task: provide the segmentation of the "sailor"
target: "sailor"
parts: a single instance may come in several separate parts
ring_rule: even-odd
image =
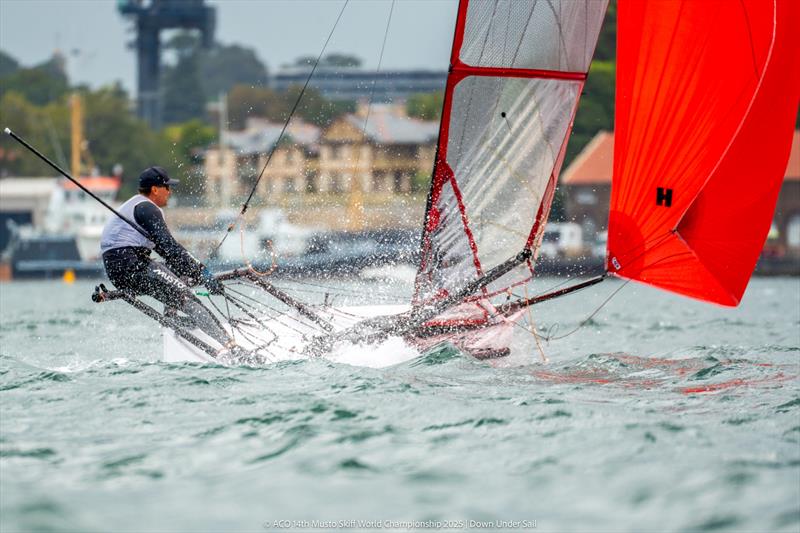
[[[223,284],[215,279],[209,270],[174,239],[167,226],[161,208],[166,206],[171,193],[171,187],[179,181],[170,178],[163,167],[153,166],[143,171],[139,177],[138,193],[122,205],[118,210],[121,215],[134,223],[148,235],[148,239],[120,217],[114,217],[106,224],[101,237],[101,250],[106,273],[117,289],[128,291],[138,295],[148,295],[165,304],[165,316],[175,316],[176,309],[185,313],[194,325],[225,346],[233,344],[228,334],[209,310],[201,304],[189,286],[203,283],[211,294],[224,294]],[[149,253],[155,249],[167,264],[151,260]]]

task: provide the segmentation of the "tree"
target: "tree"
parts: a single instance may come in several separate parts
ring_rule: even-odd
[[[314,56],[301,56],[296,58],[291,66],[299,67],[312,66],[317,62],[317,58]]]
[[[0,51],[0,79],[14,73],[20,68],[19,63],[11,56],[1,50]]]
[[[564,166],[566,167],[572,160],[600,130],[613,131],[614,125],[615,63],[608,61],[594,61],[591,66],[589,74],[574,122],[573,133],[569,143]]]
[[[61,99],[67,92],[69,88],[68,81],[64,68],[63,59],[59,56],[55,56],[49,60],[35,67],[12,70],[9,74],[0,77],[0,98],[6,91],[14,91],[20,93],[31,103],[41,105]],[[10,69],[14,64],[6,62],[6,68]]]
[[[16,133],[34,145],[42,147],[49,146],[48,135],[42,109],[32,104],[20,92],[8,90],[0,98],[0,116],[5,124]],[[29,176],[49,176],[53,174],[52,169],[29,152],[8,135],[0,135],[0,175]]]
[[[362,61],[359,57],[352,55],[337,53],[332,53],[327,55],[323,58],[322,63],[324,66],[333,67],[357,68],[362,65]]]
[[[196,119],[183,123],[170,126],[164,129],[164,137],[169,148],[169,162],[176,170],[180,185],[176,190],[177,195],[182,199],[187,199],[195,203],[204,196],[204,175],[201,167],[203,150],[210,144],[217,139],[217,134],[213,127],[207,125]]]
[[[308,87],[305,91],[296,111],[297,115],[309,122],[318,126],[327,126],[338,116],[355,111],[355,101],[333,101],[325,99],[318,90]],[[286,119],[300,96],[301,86],[291,86],[282,94],[283,106],[282,121]]]
[[[85,134],[93,159],[102,172],[108,172],[118,163],[124,168],[123,194],[130,194],[135,191],[137,184],[136,178],[142,169],[155,165],[162,165],[171,173],[175,173],[177,167],[168,149],[168,143],[160,133],[152,131],[145,122],[131,114],[129,101],[126,92],[117,85],[84,94],[85,108]]]
[[[616,0],[610,0],[602,27],[599,35],[594,57],[594,61],[615,61],[616,57],[616,31],[617,9]]]
[[[424,120],[439,120],[441,116],[444,95],[441,91],[436,93],[416,94],[408,98],[406,106],[407,114],[411,117],[418,118]]]
[[[253,50],[235,45],[223,45],[218,43],[210,50],[201,50],[199,53],[201,57],[200,61],[201,77],[205,94],[211,100],[221,93],[226,93],[237,85],[263,86],[267,83],[268,72],[265,66],[258,58]]]
[[[165,68],[163,79],[164,92],[163,103],[163,117],[166,124],[182,122],[197,118],[203,118],[205,114],[206,95],[201,82],[199,59],[197,54],[180,55],[177,64],[173,67]]]
[[[247,118],[252,116],[268,118],[274,120],[279,120],[283,112],[283,103],[278,97],[276,93],[270,89],[245,85],[237,85],[232,88],[227,97],[228,111],[228,128],[234,130],[240,130],[245,127]]]

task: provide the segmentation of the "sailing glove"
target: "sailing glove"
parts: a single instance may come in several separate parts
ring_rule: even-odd
[[[205,267],[202,268],[201,275],[202,281],[210,293],[217,295],[224,294],[224,287],[222,283],[216,279],[210,271]]]

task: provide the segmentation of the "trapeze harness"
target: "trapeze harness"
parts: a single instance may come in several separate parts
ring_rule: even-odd
[[[123,204],[118,210],[120,214],[144,230],[153,240],[147,239],[119,217],[114,217],[106,224],[101,237],[101,250],[106,274],[117,289],[129,291],[138,295],[149,295],[166,305],[166,313],[173,313],[178,310],[186,314],[197,327],[224,345],[230,342],[230,337],[213,316],[199,301],[183,278],[196,285],[202,277],[203,265],[175,240],[167,226],[161,209],[144,195],[136,195]],[[166,265],[152,260],[149,255],[154,248],[165,259]]]

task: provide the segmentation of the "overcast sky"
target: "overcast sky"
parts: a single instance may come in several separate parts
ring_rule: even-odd
[[[134,94],[136,86],[135,52],[126,45],[134,40],[133,23],[117,13],[117,0],[0,0],[0,48],[26,66],[42,62],[58,49],[67,56],[70,81],[87,83],[95,88],[118,80]],[[206,0],[217,9],[216,40],[226,44],[237,44],[255,49],[258,56],[272,71],[302,55],[318,55],[344,2],[340,0]],[[382,69],[416,68],[447,69],[458,0],[395,0]],[[392,2],[388,0],[351,0],[326,52],[355,54],[363,59],[366,68],[376,68],[384,33]]]

